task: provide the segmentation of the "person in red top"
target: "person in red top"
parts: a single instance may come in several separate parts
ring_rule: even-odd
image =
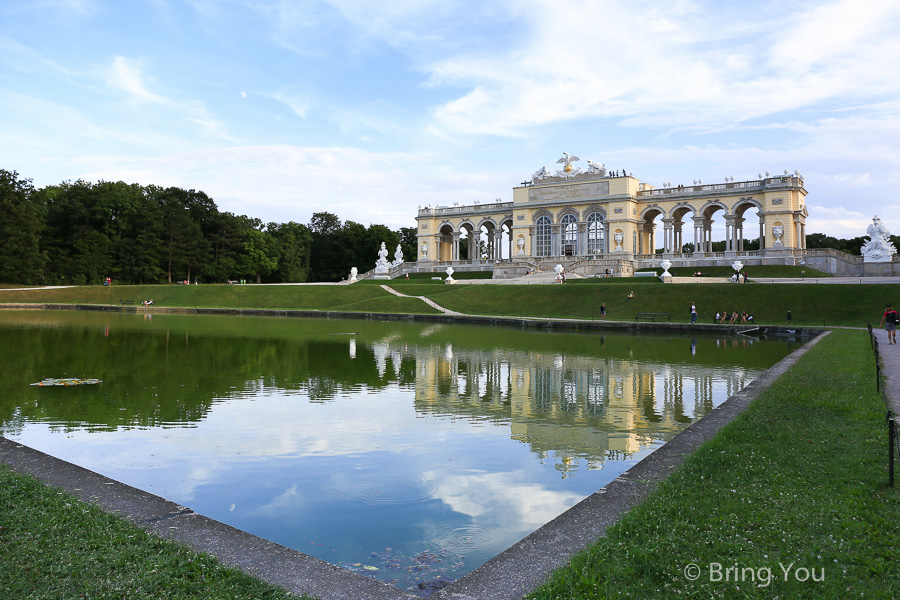
[[[880,323],[879,324],[879,329],[883,323],[888,334],[889,344],[896,344],[896,328],[899,321],[900,323],[900,314],[892,308],[891,304],[887,304],[884,314]]]

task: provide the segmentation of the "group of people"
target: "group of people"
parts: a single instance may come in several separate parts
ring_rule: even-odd
[[[747,283],[749,280],[748,275],[746,271],[742,273],[737,273],[737,272],[732,275],[730,279],[731,279],[732,283]]]
[[[741,323],[739,324],[753,323],[753,315],[747,313],[747,311],[743,311],[740,313],[733,311],[729,314],[727,310],[716,313],[715,321],[723,324],[727,323],[732,324]]]

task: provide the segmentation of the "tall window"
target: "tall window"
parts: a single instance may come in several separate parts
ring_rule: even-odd
[[[588,254],[604,254],[604,243],[605,231],[602,214],[594,212],[590,214],[587,219],[588,225],[588,245],[587,250]]]
[[[561,218],[562,230],[562,234],[563,254],[571,256],[576,254],[577,232],[577,220],[575,216],[571,214],[567,214]]]
[[[536,222],[535,231],[536,256],[550,256],[551,248],[551,222],[549,217],[545,215],[538,218]]]

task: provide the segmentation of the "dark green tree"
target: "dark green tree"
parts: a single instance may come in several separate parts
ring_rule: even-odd
[[[45,226],[41,206],[35,198],[32,182],[26,179],[20,179],[17,172],[13,171],[0,170],[0,281],[12,283],[37,284],[42,283],[47,258],[41,247],[41,237]]]
[[[405,262],[416,262],[418,257],[417,236],[417,229],[414,227],[401,227],[398,232]]]
[[[277,282],[293,283],[307,281],[309,274],[309,264],[312,238],[311,233],[305,225],[293,222],[283,224],[271,223],[266,228],[276,241],[278,258],[278,266],[274,275]]]
[[[312,238],[312,244],[310,260],[310,281],[339,281],[345,272],[346,249],[341,246],[340,234],[342,227],[341,221],[336,215],[326,212],[318,212],[313,214],[309,224],[309,228]]]

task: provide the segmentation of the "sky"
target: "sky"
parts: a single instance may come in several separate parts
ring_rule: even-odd
[[[512,201],[512,189],[545,165],[552,171],[564,151],[624,171],[652,185],[756,179],[759,173],[798,170],[804,176],[809,214],[806,230],[846,238],[861,236],[876,213],[894,234],[900,229],[900,77],[900,4],[894,0],[735,1],[643,0],[455,2],[451,0],[325,0],[6,0],[0,4],[0,166],[42,187],[66,181],[117,181],[204,190],[222,210],[270,221],[308,223],[313,212],[330,211],[345,221],[413,228],[418,206]]]

